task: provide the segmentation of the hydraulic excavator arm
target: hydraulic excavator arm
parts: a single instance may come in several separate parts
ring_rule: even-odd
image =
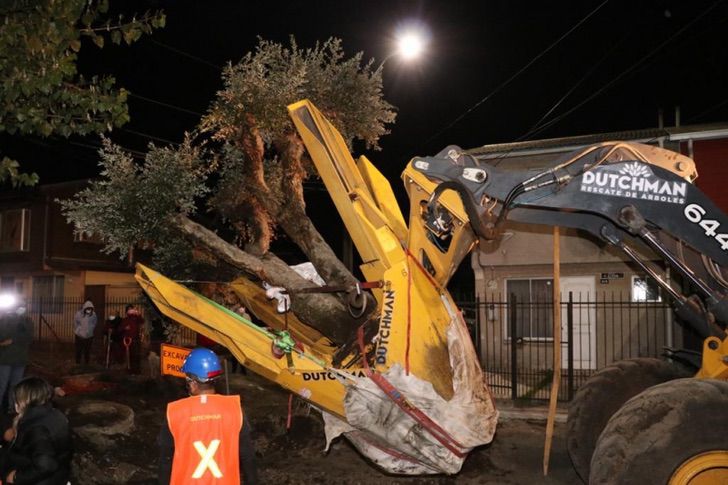
[[[416,157],[404,171],[405,180],[419,173],[436,186],[423,211],[422,219],[431,241],[454,240],[454,226],[448,219],[440,199],[444,194],[457,193],[463,203],[471,231],[483,240],[498,240],[506,221],[562,226],[583,230],[620,249],[658,283],[671,297],[678,317],[706,340],[701,376],[725,376],[728,369],[726,354],[725,329],[728,318],[727,284],[720,268],[728,268],[728,217],[691,182],[697,177],[693,160],[678,154],[655,147],[633,143],[613,142],[596,145],[571,153],[566,159],[538,172],[507,171],[483,162],[455,147],[450,146],[434,157]],[[683,276],[696,294],[687,296],[670,284],[638,249],[642,242]]]

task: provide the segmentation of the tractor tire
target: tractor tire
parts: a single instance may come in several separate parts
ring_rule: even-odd
[[[668,381],[693,375],[687,369],[678,364],[654,358],[636,358],[616,362],[594,373],[576,393],[569,408],[567,422],[567,448],[576,472],[584,482],[588,481],[590,464],[597,441],[610,418],[630,399],[650,387]]]
[[[728,382],[724,381],[690,378],[671,381],[652,387],[629,401],[613,416],[600,436],[591,462],[590,485],[635,485],[654,484],[687,485],[728,483]]]

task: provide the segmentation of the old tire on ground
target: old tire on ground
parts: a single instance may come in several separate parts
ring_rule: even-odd
[[[591,464],[590,484],[602,485],[659,484],[677,484],[728,483],[728,441],[726,433],[728,420],[728,382],[724,381],[689,378],[675,380],[652,387],[629,401],[613,416],[599,438]]]
[[[625,402],[650,387],[671,380],[684,377],[688,377],[692,374],[681,365],[655,358],[636,358],[616,362],[602,369],[590,377],[587,381],[576,393],[569,408],[567,423],[567,448],[576,472],[585,482],[588,480],[590,463],[599,436],[609,420]]]

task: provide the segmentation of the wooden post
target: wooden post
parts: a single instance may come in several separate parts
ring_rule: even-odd
[[[511,376],[511,398],[514,402],[518,397],[517,365],[517,298],[515,294],[512,294],[510,302],[511,306],[510,311],[511,318],[510,319],[510,346],[511,354],[510,352]]]
[[[560,299],[560,235],[558,227],[554,227],[553,234],[553,373],[553,378],[549,406],[549,412],[547,420],[543,465],[543,471],[544,475],[548,475],[548,470],[558,396],[560,386],[561,372],[561,322]]]

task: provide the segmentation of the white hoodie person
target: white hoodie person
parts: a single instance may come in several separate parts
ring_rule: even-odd
[[[97,322],[97,316],[94,310],[94,304],[90,301],[86,301],[81,308],[76,314],[74,318],[74,329],[76,349],[76,363],[80,365],[82,356],[86,364],[89,364],[90,356],[91,344]]]

